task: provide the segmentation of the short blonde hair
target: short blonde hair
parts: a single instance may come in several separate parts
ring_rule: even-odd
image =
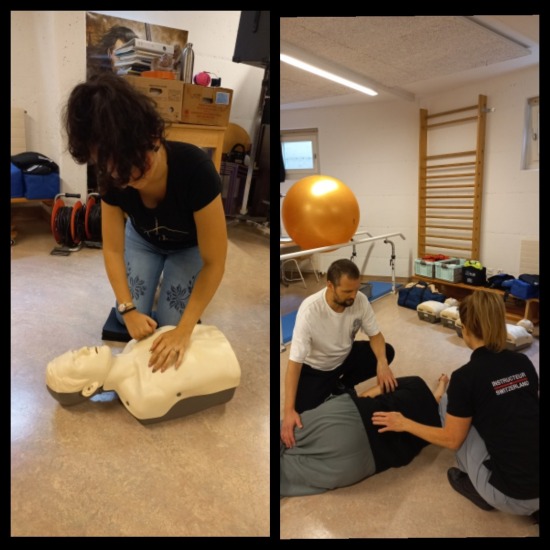
[[[499,294],[493,292],[477,290],[463,300],[459,305],[459,314],[461,322],[474,336],[484,342],[485,347],[494,352],[499,352],[506,348],[507,331],[506,326],[505,307],[503,297]]]

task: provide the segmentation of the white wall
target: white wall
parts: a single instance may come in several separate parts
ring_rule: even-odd
[[[488,107],[496,109],[487,115],[484,187],[481,235],[481,261],[487,266],[518,275],[521,239],[539,239],[539,172],[521,170],[522,145],[527,97],[539,95],[539,67],[519,71],[505,77],[495,78],[427,98],[415,103],[398,100],[387,102],[324,108],[281,111],[281,129],[319,128],[320,172],[340,179],[355,193],[360,207],[361,219],[358,231],[366,230],[373,235],[401,232],[407,239],[393,238],[396,249],[396,276],[409,277],[414,271],[413,263],[417,253],[419,124],[419,108],[426,108],[430,113],[476,104],[479,93],[488,96]],[[357,245],[357,265],[369,276],[390,276],[390,246],[380,241],[373,245]],[[352,248],[346,247],[338,251],[321,254],[315,259],[323,272],[334,259],[351,256]],[[285,193],[294,182],[288,181],[281,184],[281,194]]]
[[[61,130],[60,116],[61,110],[72,88],[86,77],[85,11],[11,11],[11,107],[23,107],[27,112],[27,149],[48,155],[60,165],[61,191],[87,196],[86,167],[76,165],[65,150],[66,142]],[[260,97],[263,69],[232,61],[240,17],[240,11],[103,11],[98,13],[161,25],[189,31],[188,40],[194,44],[196,73],[204,69],[222,77],[222,86],[234,90],[230,121],[241,126],[254,136],[254,122]]]

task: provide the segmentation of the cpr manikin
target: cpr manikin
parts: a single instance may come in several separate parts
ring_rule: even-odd
[[[85,347],[75,351],[69,351],[52,360],[47,366],[46,381],[49,392],[63,405],[72,405],[83,401],[102,391],[114,391],[129,412],[141,422],[146,424],[184,416],[229,401],[240,381],[240,368],[233,349],[223,334],[216,327],[199,324],[194,329],[182,363],[178,369],[171,367],[163,372],[154,372],[148,365],[151,344],[158,335],[175,327],[166,326],[159,329],[152,335],[140,341],[131,340],[120,354],[113,355],[109,346]]]

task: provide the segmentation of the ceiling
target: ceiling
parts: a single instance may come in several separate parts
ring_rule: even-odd
[[[375,98],[280,62],[280,97],[281,109],[287,109],[395,100],[416,101],[425,96],[441,92],[479,80],[500,75],[539,64],[539,15],[503,15],[499,16],[401,16],[379,17],[284,17],[280,21],[281,53],[285,53],[374,88],[379,93]]]

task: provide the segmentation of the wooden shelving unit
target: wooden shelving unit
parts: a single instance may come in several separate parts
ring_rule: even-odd
[[[53,205],[54,199],[27,199],[23,197],[17,197],[15,198],[11,198],[11,205],[16,207],[21,206],[37,206],[41,207],[45,209],[50,216],[51,214],[51,209]],[[12,215],[11,230],[11,245],[15,245],[18,234],[17,229],[17,225],[13,221],[13,217]]]
[[[218,172],[220,171],[223,145],[226,127],[222,127],[202,125],[172,123],[167,125],[166,130],[166,136],[168,140],[185,142],[190,143],[202,148],[212,149],[212,160]]]
[[[29,204],[40,205],[41,203],[46,205],[47,206],[51,206],[53,205],[54,199],[29,199],[21,197],[22,198],[11,198],[11,204]]]

